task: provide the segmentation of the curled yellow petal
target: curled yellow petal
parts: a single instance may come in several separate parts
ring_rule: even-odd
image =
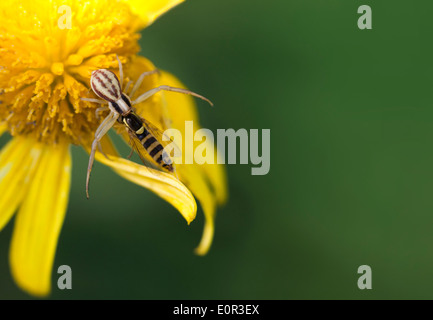
[[[149,25],[154,22],[157,18],[175,6],[179,4],[185,0],[144,0],[146,1],[140,0],[123,0],[130,5],[132,12],[136,14],[141,18],[142,22],[142,26],[145,27]]]
[[[185,121],[193,121],[195,130],[200,129],[197,110],[194,100],[191,96],[177,94],[170,92],[164,92],[164,96],[165,106],[172,122],[171,126],[181,131],[183,136],[185,136],[184,127],[185,129]],[[227,200],[227,182],[226,173],[224,165],[217,164],[218,152],[215,152],[215,159],[214,164],[193,165],[197,168],[195,169],[202,171],[202,174],[208,179],[212,189],[217,199],[218,204],[223,205]],[[167,72],[162,72],[160,83],[176,87],[185,88],[185,86],[174,76]],[[207,139],[205,143],[209,144],[210,143]],[[195,146],[202,142],[196,142]],[[215,149],[215,146],[209,146],[209,148],[214,147]]]
[[[68,144],[60,144],[56,146],[51,146],[40,144],[33,140],[34,146],[40,153],[40,159],[24,200],[16,217],[10,252],[10,265],[13,276],[17,284],[24,290],[35,296],[45,296],[50,293],[51,281],[51,273],[59,234],[63,223],[67,205],[70,185],[71,161]]]
[[[116,151],[108,138],[104,138],[101,142],[103,151],[107,154],[108,158],[98,152],[96,154],[96,159],[100,162],[111,167],[121,176],[133,182],[150,190],[174,206],[184,217],[188,224],[194,220],[196,216],[197,206],[194,198],[190,191],[177,179],[173,175],[150,168],[122,158],[118,157]]]
[[[205,175],[208,179],[212,187],[215,194],[218,205],[224,205],[227,201],[228,195],[227,176],[225,166],[216,164],[206,164],[206,163],[202,165]]]
[[[205,255],[209,250],[212,243],[214,232],[214,223],[216,207],[216,199],[207,183],[205,175],[199,170],[197,170],[197,165],[177,165],[177,171],[181,178],[199,201],[202,207],[205,217],[205,223],[202,238],[199,244],[195,249],[195,253],[199,255]]]
[[[224,204],[227,198],[227,185],[225,169],[223,165],[216,164],[217,152],[215,152],[215,164],[183,164],[176,167],[181,180],[189,188],[199,201],[203,209],[205,217],[205,224],[201,241],[195,252],[200,255],[206,254],[211,246],[214,233],[214,225],[215,213],[217,204]],[[164,103],[167,113],[172,121],[171,126],[181,132],[183,137],[185,137],[185,121],[193,121],[194,130],[200,129],[197,112],[194,100],[191,96],[177,94],[170,92],[164,92]],[[162,72],[160,83],[166,85],[183,88],[186,88],[176,77],[166,72]],[[184,150],[191,150],[191,141],[183,141]],[[193,142],[192,149],[202,142]],[[215,146],[209,146],[209,148],[215,148]]]

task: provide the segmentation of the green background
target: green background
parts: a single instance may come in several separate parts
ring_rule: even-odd
[[[372,299],[433,298],[433,128],[432,5],[426,1],[286,0],[263,1],[231,0],[190,0],[171,11],[142,33],[142,55],[152,60],[158,67],[173,72],[190,88],[212,99],[216,106],[214,110],[199,102],[202,125],[215,131],[219,128],[271,129],[271,170],[267,176],[251,176],[250,165],[227,165],[230,199],[226,206],[218,211],[214,243],[207,257],[197,257],[193,252],[201,237],[203,218],[201,208],[196,219],[189,227],[176,210],[150,192],[126,181],[101,164],[95,165],[92,177],[92,198],[85,199],[84,184],[88,155],[78,147],[73,147],[73,178],[69,208],[60,239],[53,271],[52,298],[57,299]],[[8,265],[8,253],[13,223],[0,232],[0,298],[29,298],[12,281]],[[61,291],[56,286],[58,265],[72,266],[73,289]],[[359,30],[357,8],[364,4],[371,5],[373,13],[373,30]],[[365,264],[371,266],[373,273],[373,290],[359,290],[357,268]]]

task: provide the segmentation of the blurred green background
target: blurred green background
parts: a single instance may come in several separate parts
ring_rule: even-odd
[[[190,0],[171,11],[142,33],[142,53],[159,67],[175,74],[190,88],[212,99],[216,106],[214,110],[199,102],[202,125],[216,132],[217,128],[271,129],[271,170],[267,176],[250,176],[250,165],[227,165],[230,199],[226,206],[218,211],[214,243],[207,257],[197,257],[193,252],[201,237],[203,222],[202,210],[189,228],[176,210],[152,193],[126,181],[101,164],[96,164],[92,177],[92,198],[87,200],[83,191],[88,155],[78,147],[73,148],[73,179],[69,208],[60,239],[53,271],[52,299],[374,299],[433,298],[433,127],[432,4],[425,1],[290,0],[258,1],[236,0]],[[29,298],[12,281],[8,265],[8,253],[13,223],[0,233],[0,298]],[[63,264],[71,266],[73,274],[73,290],[57,290],[57,267]],[[370,265],[373,272],[373,289],[361,291],[357,288],[358,266]],[[357,8],[364,4],[371,5],[373,13],[373,30],[359,30]]]

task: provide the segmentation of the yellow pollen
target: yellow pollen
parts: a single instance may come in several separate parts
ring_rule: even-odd
[[[83,57],[81,55],[75,54],[71,54],[68,58],[66,62],[66,65],[77,66],[81,64],[83,60]]]
[[[93,141],[94,133],[100,122],[95,115],[97,104],[81,100],[81,98],[96,98],[90,88],[90,77],[92,71],[100,69],[117,69],[118,65],[116,53],[125,64],[125,76],[128,71],[127,63],[140,50],[138,46],[140,18],[133,14],[127,1],[99,0],[67,0],[72,12],[71,29],[59,29],[56,20],[61,16],[57,9],[66,2],[62,0],[39,1],[29,0],[0,0],[0,98],[1,102],[0,115],[0,122],[6,122],[10,133],[14,136],[21,135],[30,135],[45,143],[55,143],[64,138],[70,143],[86,145]]]
[[[63,74],[64,70],[64,66],[63,63],[59,62],[55,62],[57,63],[53,63],[51,67],[51,72],[54,74],[59,76]]]

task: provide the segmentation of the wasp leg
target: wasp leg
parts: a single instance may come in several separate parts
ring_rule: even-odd
[[[132,159],[131,158],[134,153],[133,141],[131,135],[130,131],[128,129],[126,130],[129,135],[130,140],[129,145],[131,146],[131,150],[128,156],[127,157],[128,159]]]
[[[132,102],[132,106],[146,100],[147,99],[153,95],[160,91],[169,91],[186,94],[191,95],[206,101],[212,106],[214,106],[212,102],[206,98],[200,95],[189,90],[162,85],[156,88],[150,90],[144,93]]]
[[[160,71],[157,69],[154,70],[142,73],[135,84],[130,94],[129,95],[131,98],[132,99],[135,93],[138,89],[140,86],[142,82],[145,77],[156,73],[160,74]]]
[[[104,120],[98,128],[95,133],[95,137],[93,142],[89,159],[87,174],[86,181],[86,194],[88,199],[89,197],[89,190],[88,192],[89,187],[90,175],[93,165],[95,157],[96,150],[99,142],[101,138],[105,135],[114,124],[119,116],[119,114],[117,113],[111,112]]]
[[[131,150],[128,156],[127,157],[129,160],[131,158],[134,153],[134,149],[132,147]]]

